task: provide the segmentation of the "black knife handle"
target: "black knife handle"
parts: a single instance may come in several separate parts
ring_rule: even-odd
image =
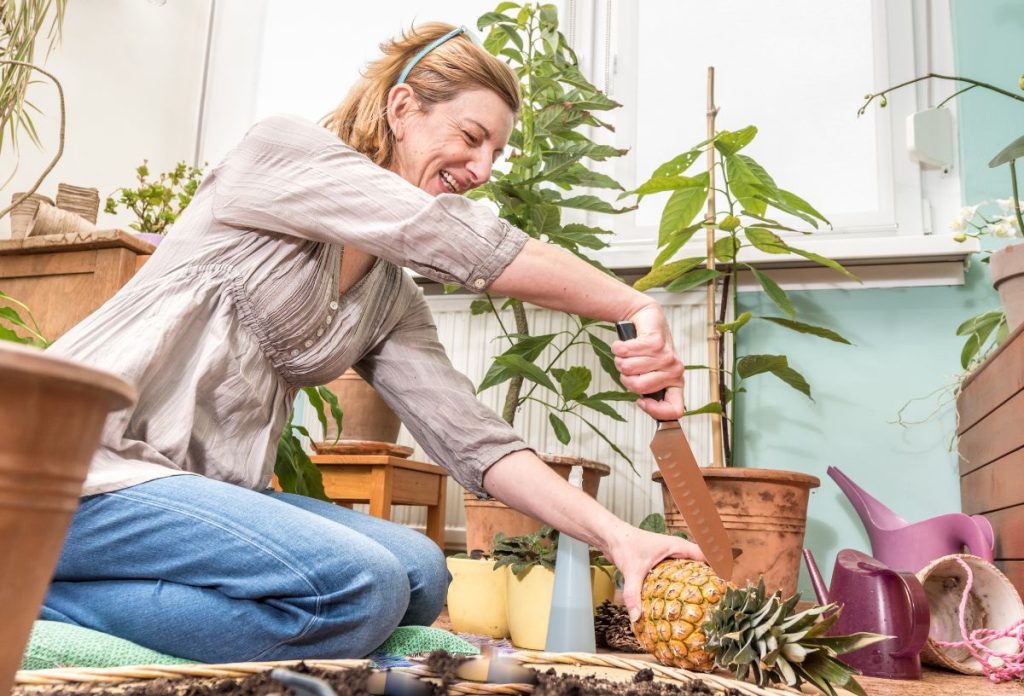
[[[620,321],[615,324],[619,339],[625,341],[635,339],[637,336],[635,325],[629,321]],[[665,396],[665,389],[661,389],[650,394],[644,394],[645,398],[651,398],[657,401],[663,401]]]

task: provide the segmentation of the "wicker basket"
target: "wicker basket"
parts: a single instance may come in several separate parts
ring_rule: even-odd
[[[82,683],[97,684],[106,683],[127,686],[132,682],[157,679],[180,679],[194,677],[217,679],[245,677],[279,667],[295,666],[299,660],[288,661],[237,663],[228,664],[148,665],[99,669],[76,668],[24,671],[17,672],[15,696],[49,692],[52,688]],[[542,671],[552,667],[558,674],[591,675],[612,681],[629,682],[637,671],[651,669],[656,680],[680,683],[703,681],[714,694],[739,693],[748,696],[791,696],[795,692],[761,687],[713,674],[701,674],[663,666],[649,661],[586,653],[547,653],[523,651],[511,656],[522,664]],[[450,694],[531,694],[535,686],[528,684],[491,684],[463,681],[449,686]],[[307,660],[304,664],[327,670],[342,670],[368,666],[367,660]],[[423,665],[396,669],[437,683],[437,676]]]

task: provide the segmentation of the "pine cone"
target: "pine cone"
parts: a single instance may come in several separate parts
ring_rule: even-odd
[[[622,605],[617,605],[605,600],[598,608],[594,621],[597,646],[620,652],[642,653],[644,651],[640,646],[633,632],[626,608]]]

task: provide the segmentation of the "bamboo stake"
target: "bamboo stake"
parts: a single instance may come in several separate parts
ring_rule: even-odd
[[[709,142],[706,147],[707,168],[709,180],[709,187],[704,225],[706,236],[706,267],[710,270],[716,269],[715,248],[715,225],[716,219],[715,186],[715,152],[713,140],[715,133],[715,120],[718,110],[714,102],[714,67],[709,65],[707,76],[707,137]],[[707,284],[707,335],[710,390],[710,403],[720,403],[721,397],[719,386],[719,343],[721,339],[716,327],[716,298],[717,282],[713,279]],[[724,467],[722,414],[711,413],[712,437],[712,467]]]

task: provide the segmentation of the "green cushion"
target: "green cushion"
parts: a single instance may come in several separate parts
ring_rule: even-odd
[[[34,624],[21,666],[22,670],[50,669],[64,667],[91,667],[98,668],[145,664],[186,664],[194,661],[169,656],[141,646],[130,641],[97,631],[82,627],[60,622],[38,620]]]
[[[64,667],[91,667],[98,668],[145,664],[187,664],[195,661],[169,656],[141,646],[127,640],[97,631],[65,623],[39,620],[35,622],[20,668],[24,670],[50,669]],[[398,657],[428,652],[437,649],[444,649],[453,654],[474,655],[480,652],[475,646],[449,632],[431,627],[410,626],[398,628],[374,653],[375,658],[391,656]]]

